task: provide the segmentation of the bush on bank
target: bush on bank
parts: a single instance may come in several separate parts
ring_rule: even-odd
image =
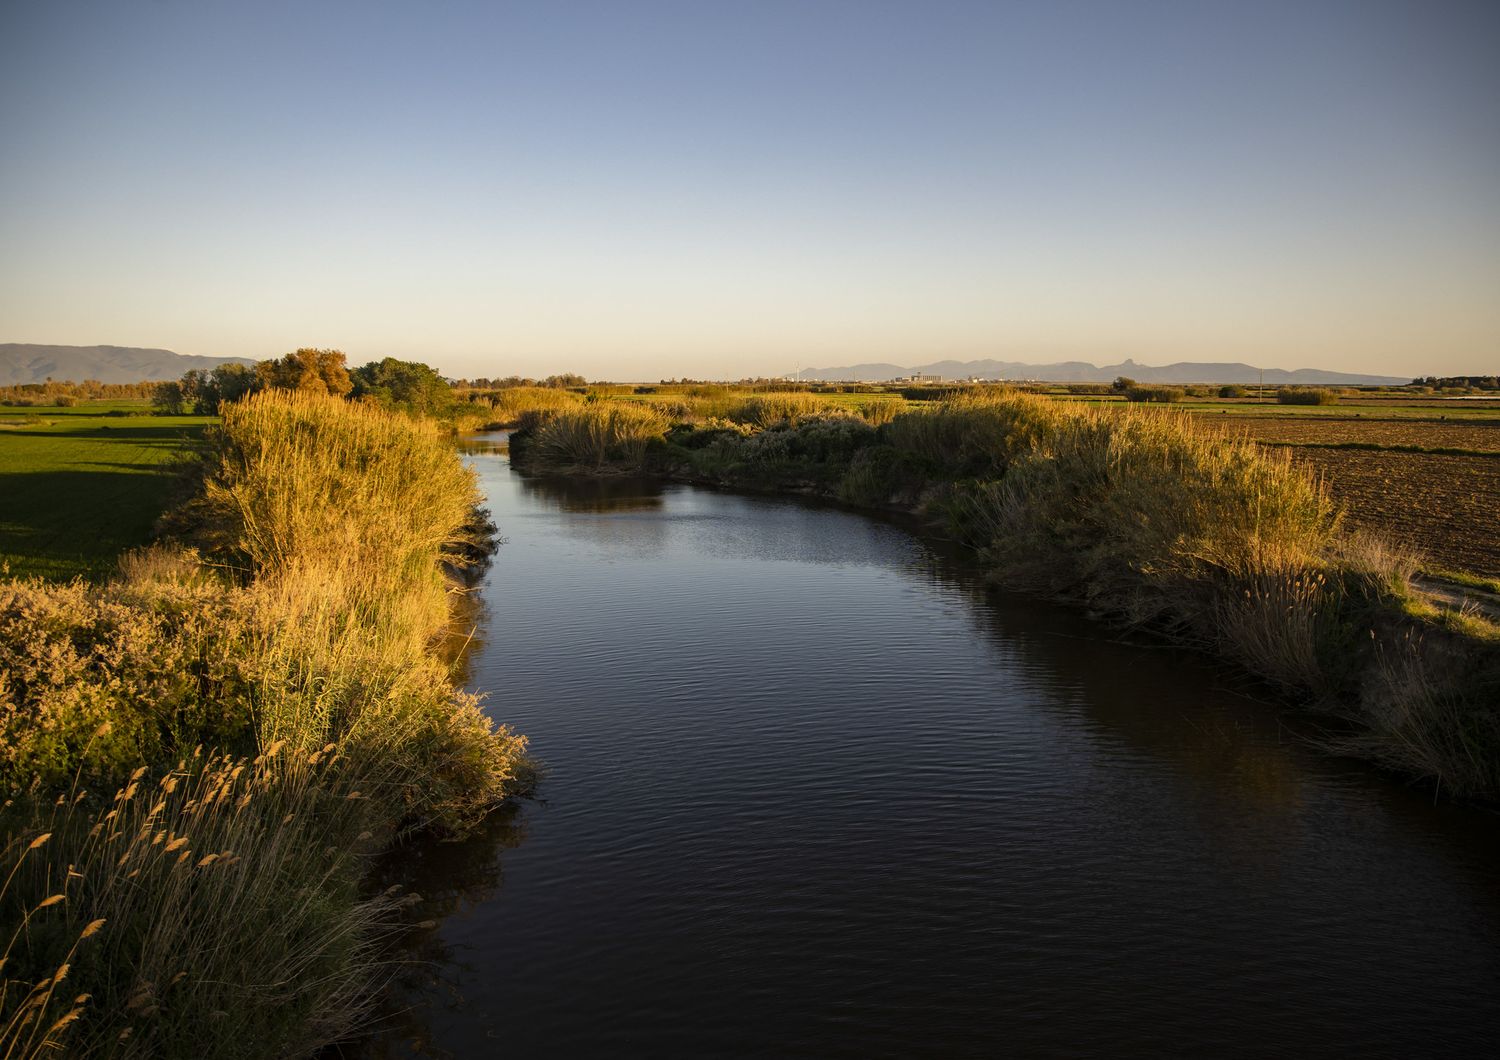
[[[854,418],[809,416],[759,429],[727,429],[724,424],[676,425],[612,467],[745,488],[810,491],[867,507],[921,510],[974,549],[1001,582],[1077,601],[1118,620],[1143,625],[1227,657],[1296,698],[1357,724],[1336,742],[1342,748],[1438,783],[1452,794],[1500,798],[1500,651],[1493,636],[1473,636],[1463,623],[1421,614],[1409,582],[1416,560],[1372,538],[1348,534],[1324,487],[1288,458],[1241,439],[1199,431],[1188,415],[1136,406],[1106,408],[1013,393],[957,396],[937,405],[897,415],[876,430]],[[526,468],[560,470],[536,440],[548,421],[512,439],[513,456]]]
[[[184,513],[202,553],[161,548],[127,558],[111,585],[0,582],[0,779],[14,793],[5,806],[3,922],[14,926],[0,982],[0,1051],[13,1056],[61,1047],[71,1055],[270,1056],[310,1054],[354,1025],[379,969],[370,958],[379,933],[393,929],[393,898],[360,896],[362,860],[404,830],[431,826],[460,831],[525,782],[525,740],[492,724],[431,649],[449,620],[450,568],[471,554],[477,488],[433,424],[327,396],[266,390],[225,409],[202,494]]]

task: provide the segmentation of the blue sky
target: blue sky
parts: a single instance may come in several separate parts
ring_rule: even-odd
[[[820,2],[240,3],[53,0],[0,5],[0,341],[163,346],[187,353],[269,356],[302,345],[339,346],[356,362],[386,354],[423,359],[457,376],[578,371],[595,378],[731,377],[869,360],[913,364],[939,359],[1225,360],[1409,374],[1500,370],[1500,5],[1489,0],[1241,2]]]

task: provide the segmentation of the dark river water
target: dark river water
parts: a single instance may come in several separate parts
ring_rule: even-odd
[[[677,486],[523,479],[491,445],[471,454],[505,542],[484,585],[469,678],[495,717],[528,734],[547,771],[537,799],[499,814],[478,837],[406,850],[400,871],[446,915],[423,943],[404,996],[410,1010],[375,1047],[382,1055],[511,1056],[1496,1055],[1500,1024],[1500,817],[1446,804],[1370,768],[1324,756],[1223,669],[1189,653],[1132,643],[1066,609],[985,589],[975,571],[893,524],[833,508]]]

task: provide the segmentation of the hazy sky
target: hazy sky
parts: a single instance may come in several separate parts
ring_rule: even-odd
[[[0,6],[0,341],[162,346],[186,353],[269,356],[303,345],[340,346],[357,362],[386,354],[423,359],[456,376],[577,371],[593,377],[733,376],[874,360],[913,364],[944,358],[1218,360],[1410,374],[1500,371],[1500,3],[1495,0],[1194,0],[1006,3],[927,0],[445,3],[5,0]]]

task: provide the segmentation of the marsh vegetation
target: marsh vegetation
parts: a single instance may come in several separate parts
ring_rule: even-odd
[[[180,544],[133,553],[107,583],[0,582],[0,779],[13,793],[5,808],[3,921],[20,927],[8,940],[0,996],[6,1055],[61,1048],[74,1055],[202,1056],[306,1054],[353,1027],[381,974],[371,955],[382,934],[400,929],[401,896],[360,890],[367,857],[413,829],[462,831],[526,782],[525,740],[490,721],[433,649],[449,622],[454,570],[475,555],[477,489],[438,424],[331,396],[270,389],[226,405],[201,469],[201,491],[175,515]]]

